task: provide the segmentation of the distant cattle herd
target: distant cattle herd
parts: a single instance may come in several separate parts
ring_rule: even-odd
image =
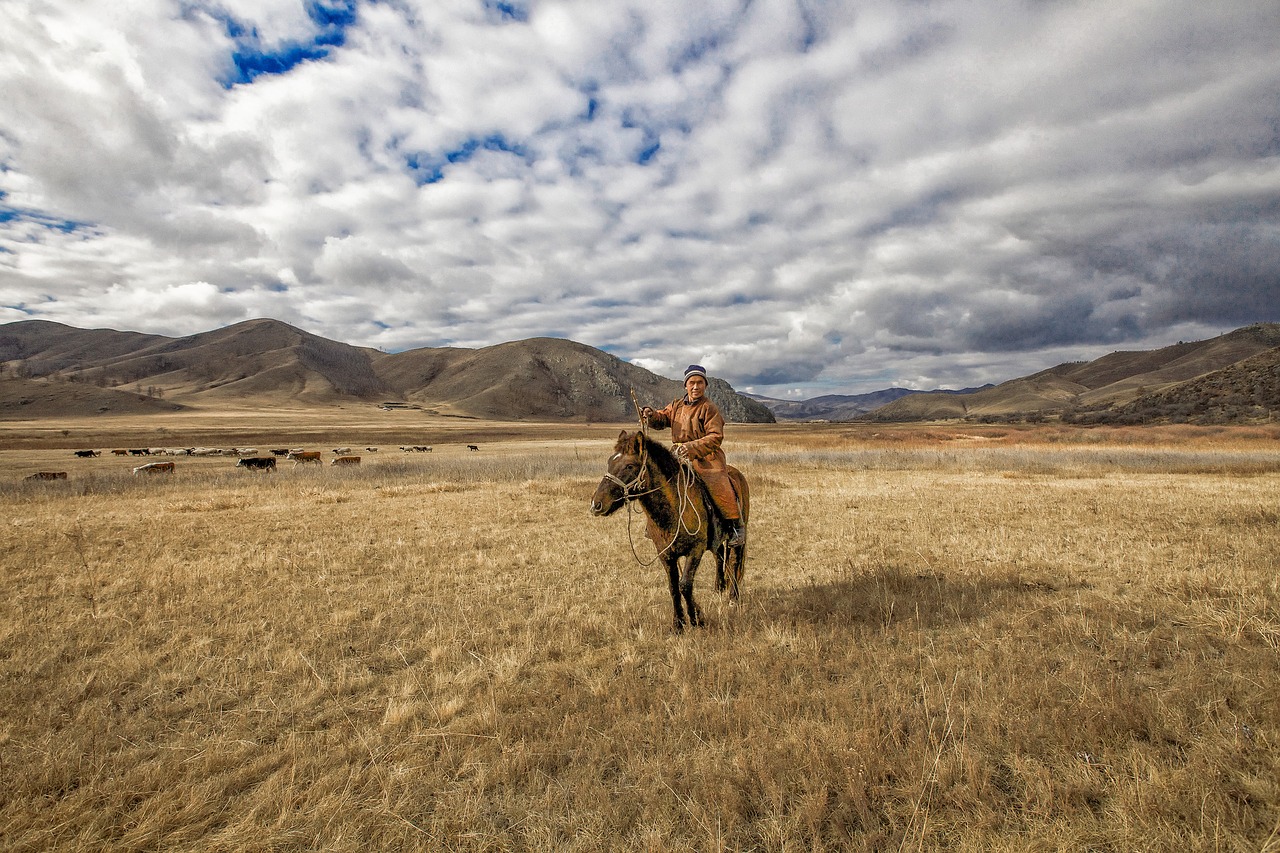
[[[111,449],[110,454],[114,457],[145,457],[172,456],[209,457],[228,456],[237,458],[236,467],[251,471],[272,473],[276,471],[278,458],[284,458],[295,465],[311,463],[322,464],[323,451],[300,448],[273,448],[266,451],[271,455],[260,455],[256,448],[222,448],[206,447],[168,448],[148,447]],[[133,475],[173,474],[177,466],[173,460],[147,462],[132,468]],[[343,467],[360,465],[362,456],[353,453],[351,447],[336,447],[331,450],[333,456],[329,465]],[[39,471],[23,477],[28,481],[51,481],[68,479],[68,471]],[[104,451],[95,449],[78,449],[73,451],[74,458],[87,459],[101,457]],[[425,453],[434,451],[430,445],[402,445],[398,448],[405,453]],[[375,446],[365,446],[364,451],[373,454],[380,449]],[[479,445],[466,444],[467,451],[479,451]]]

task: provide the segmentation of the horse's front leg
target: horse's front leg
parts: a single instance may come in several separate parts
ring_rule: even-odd
[[[681,576],[677,557],[664,557],[663,562],[667,569],[670,590],[673,606],[673,631],[679,633],[683,631],[685,620],[685,612],[682,604],[681,587]]]
[[[685,567],[680,579],[680,590],[684,600],[690,623],[693,627],[699,627],[704,624],[703,613],[694,600],[694,583],[696,572],[705,550],[699,548],[690,553],[685,559]]]

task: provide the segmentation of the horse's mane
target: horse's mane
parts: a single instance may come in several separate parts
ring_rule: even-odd
[[[636,444],[636,450],[649,457],[657,466],[661,473],[669,479],[674,479],[680,471],[680,463],[668,447],[640,431],[628,433],[621,436],[615,450],[620,451],[627,449],[627,445]]]
[[[642,433],[641,438],[645,451],[654,462],[665,477],[669,479],[675,479],[680,474],[681,464],[672,451],[664,444]]]

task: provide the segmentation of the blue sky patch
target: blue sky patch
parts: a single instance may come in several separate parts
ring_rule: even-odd
[[[484,7],[488,13],[502,22],[510,22],[527,23],[529,18],[529,11],[527,2],[513,2],[509,0],[484,0]]]
[[[269,48],[264,47],[262,35],[255,26],[247,25],[224,10],[216,8],[208,9],[209,14],[222,23],[226,34],[236,43],[231,57],[233,69],[219,80],[224,88],[251,83],[260,76],[285,74],[302,63],[327,58],[332,49],[342,47],[345,43],[347,29],[356,23],[358,16],[358,0],[307,0],[306,11],[316,29],[312,39],[305,41],[284,41]]]
[[[655,135],[650,136],[646,135],[646,143],[636,156],[636,163],[642,165],[649,163],[657,154],[661,147],[659,138]]]
[[[5,203],[6,193],[0,191],[0,224],[15,222],[30,222],[47,229],[67,234],[82,230],[87,230],[92,228],[91,224],[86,222],[61,218],[33,210],[11,206]]]
[[[405,155],[404,160],[406,166],[419,186],[438,182],[443,179],[447,165],[468,162],[480,151],[503,152],[508,153],[530,162],[532,158],[526,147],[508,140],[502,134],[492,134],[485,137],[468,139],[457,147],[440,155],[436,155],[425,152],[412,152]]]
[[[640,165],[644,165],[650,162],[659,152],[661,145],[659,133],[649,125],[644,116],[636,110],[629,109],[624,111],[621,120],[621,126],[625,129],[637,129],[642,131],[643,135],[639,148],[634,156],[634,162]]]

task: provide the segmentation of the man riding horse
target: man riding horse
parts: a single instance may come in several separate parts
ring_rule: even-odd
[[[671,428],[674,453],[681,461],[689,464],[702,479],[718,509],[731,531],[727,546],[744,545],[746,535],[737,497],[727,469],[727,459],[721,447],[724,435],[724,420],[717,406],[706,396],[707,382],[705,368],[693,363],[684,372],[686,395],[659,410],[646,406],[641,408],[640,415],[649,426],[656,429]]]

